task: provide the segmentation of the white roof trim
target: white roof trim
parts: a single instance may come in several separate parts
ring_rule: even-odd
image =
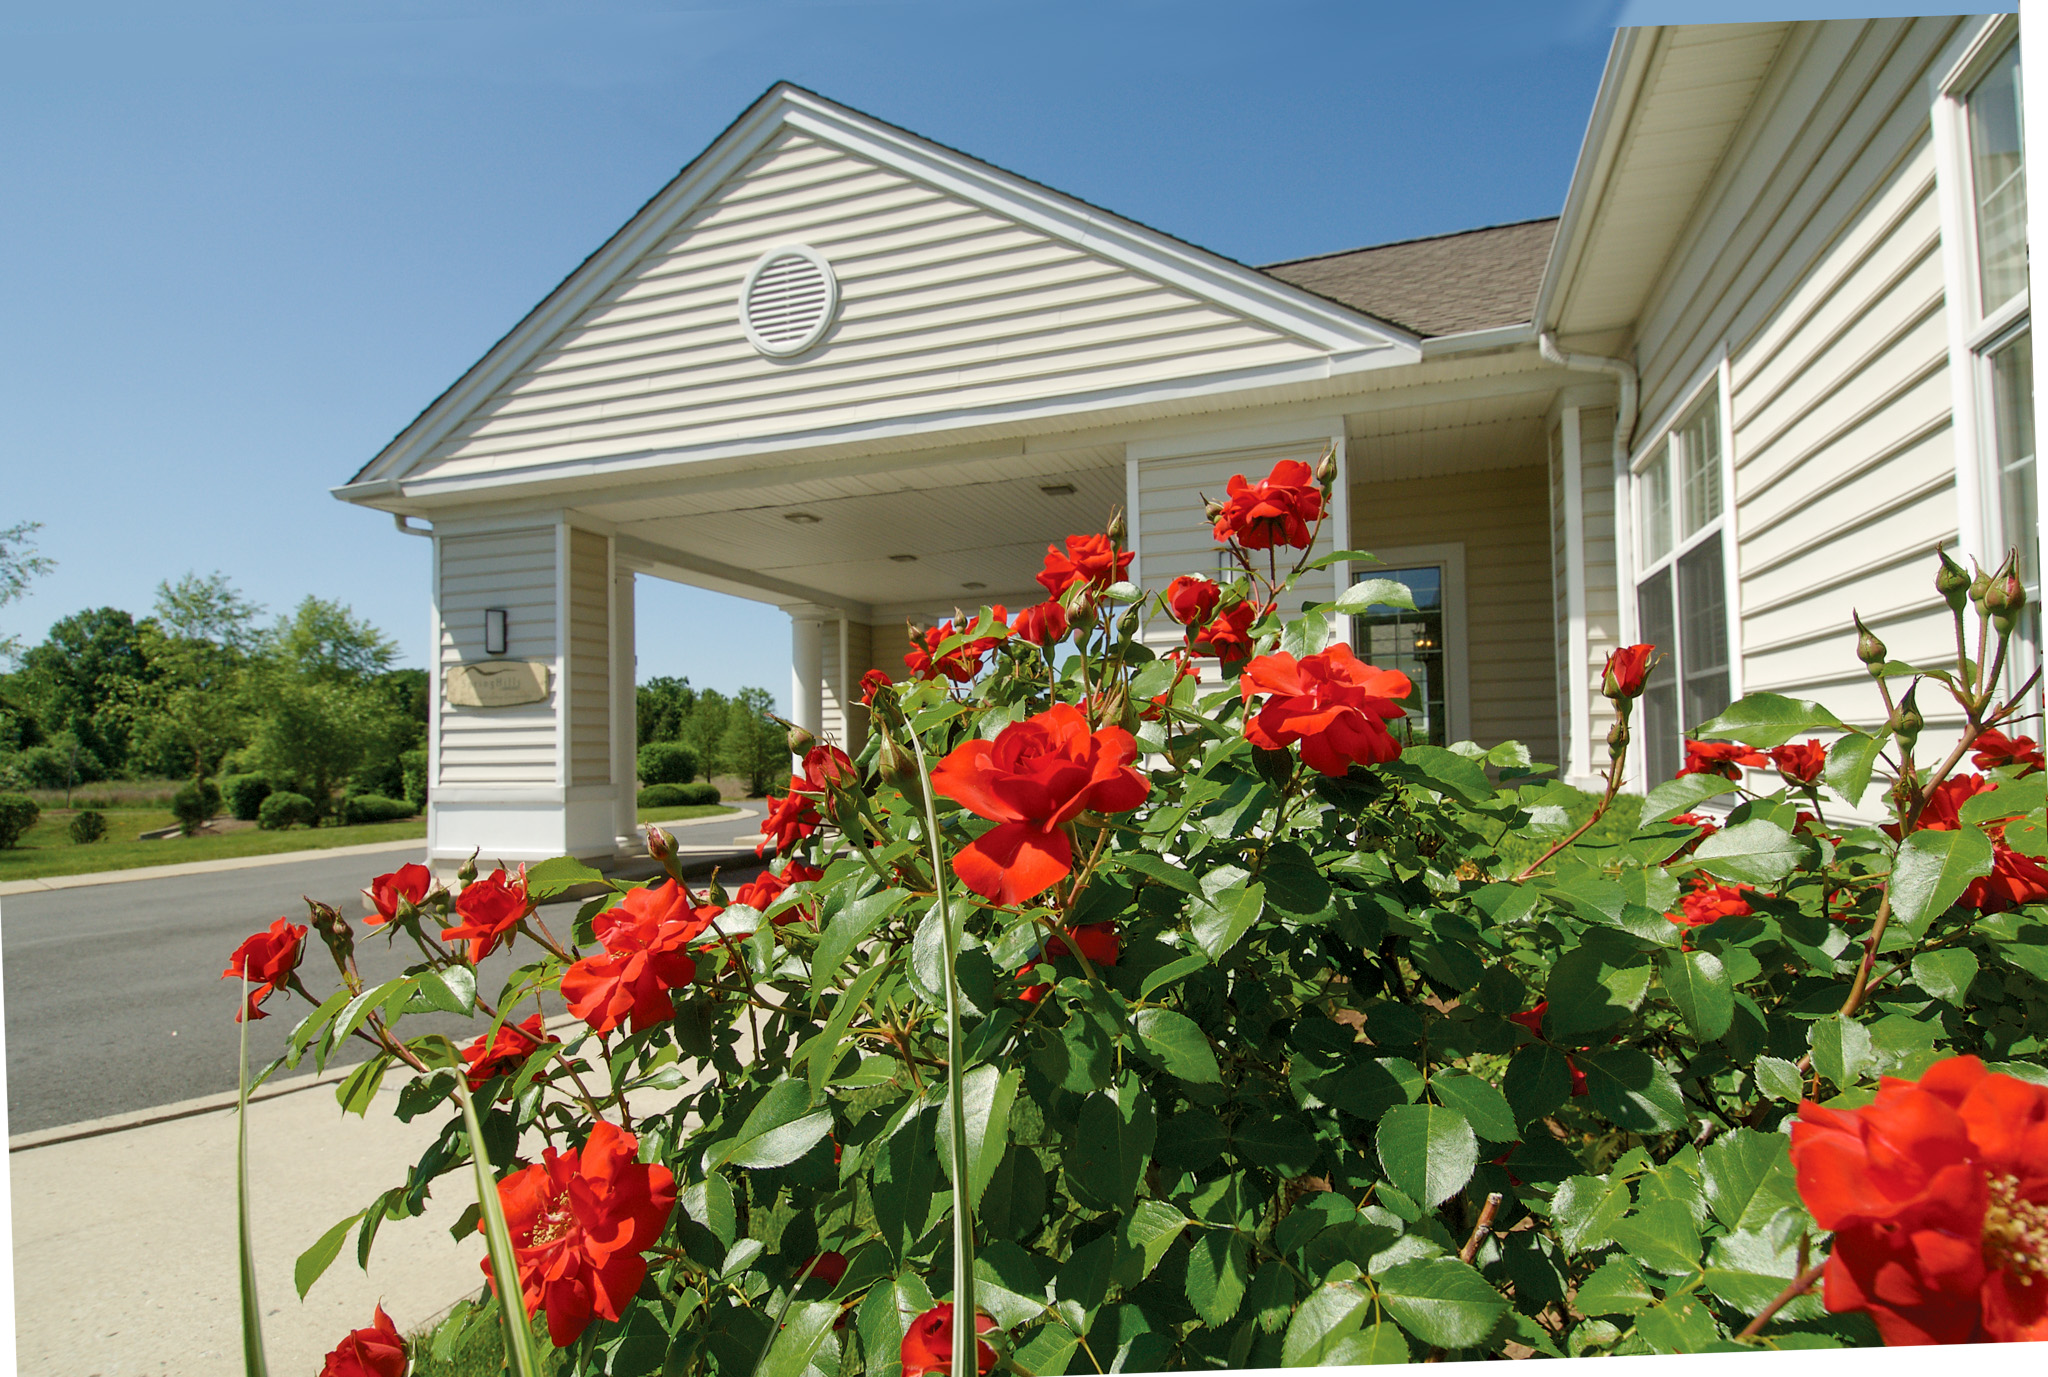
[[[1625,129],[1662,29],[1652,27],[1617,29],[1614,37],[1540,285],[1532,322],[1534,334],[1548,328],[1561,294],[1569,290],[1576,275],[1597,208],[1613,172],[1618,138]]]
[[[1116,262],[1330,353],[1332,371],[1348,371],[1370,355],[1374,364],[1411,363],[1421,359],[1421,338],[1246,267],[985,164],[785,83],[772,88],[401,432],[347,484],[332,490],[342,500],[365,501],[407,473],[726,181],[784,129],[797,129]],[[485,474],[468,480],[481,488],[501,476]]]

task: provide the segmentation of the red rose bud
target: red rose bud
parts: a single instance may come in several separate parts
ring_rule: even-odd
[[[803,759],[804,781],[792,781],[792,788],[809,793],[822,793],[851,786],[857,782],[858,773],[852,762],[843,750],[829,744],[812,746]]]
[[[1854,624],[1859,634],[1856,647],[1857,656],[1874,674],[1888,659],[1888,651],[1884,643],[1861,622],[1860,615],[1851,613]]]
[[[237,1012],[236,1021],[267,1018],[259,1007],[268,996],[288,982],[300,960],[307,928],[280,917],[265,931],[252,935],[234,950],[221,978],[238,977],[248,980],[248,996],[245,1008]]]
[[[1205,520],[1212,525],[1220,521],[1225,509],[1223,503],[1211,499],[1205,501],[1204,510]]]
[[[1917,707],[1917,680],[1901,701],[1897,713],[1889,724],[1904,750],[1911,751],[1924,727],[1924,718]]]
[[[872,707],[875,703],[876,695],[891,688],[892,682],[887,674],[877,669],[870,669],[863,674],[860,681],[860,700],[863,705]]]
[[[1315,470],[1315,478],[1326,493],[1331,489],[1338,475],[1338,467],[1335,447],[1333,443],[1326,449]]]
[[[372,1325],[351,1331],[327,1356],[318,1377],[404,1377],[407,1366],[407,1348],[394,1324],[379,1304],[374,1308]]]
[[[1128,529],[1124,514],[1120,508],[1113,513],[1107,526],[1106,533],[1110,541],[1117,546],[1122,545],[1128,533]]]
[[[953,1302],[941,1302],[912,1321],[900,1345],[902,1377],[924,1377],[928,1373],[950,1374],[952,1370],[954,1307]],[[979,1373],[988,1374],[997,1363],[997,1354],[987,1343],[976,1340],[976,1360]],[[998,1328],[990,1317],[977,1314],[976,1320],[977,1333],[988,1333]]]
[[[800,726],[791,726],[787,734],[787,744],[790,755],[802,757],[816,744],[814,734]]]
[[[1119,637],[1124,640],[1129,640],[1136,634],[1141,623],[1140,615],[1136,608],[1131,608],[1119,619],[1117,628]]]
[[[665,861],[675,853],[675,845],[672,836],[658,826],[649,826],[647,833],[647,846],[650,857],[657,861]]]
[[[370,900],[376,916],[365,920],[368,926],[375,926],[400,918],[410,918],[433,885],[431,873],[425,865],[408,863],[392,873],[376,876],[364,893]]]
[[[1049,600],[1030,607],[1019,613],[1012,629],[1014,637],[1037,646],[1047,647],[1064,641],[1069,631],[1067,612],[1059,602]]]
[[[1603,695],[1617,701],[1634,699],[1642,693],[1650,662],[1655,646],[1640,644],[1618,648],[1610,654],[1603,671]]]
[[[2027,600],[2026,589],[2015,573],[2007,572],[2001,580],[1995,580],[1991,591],[1987,594],[1986,605],[1992,616],[1995,629],[2002,635],[2010,635]]]
[[[1979,567],[1973,577],[1970,587],[1970,599],[1982,610],[1993,576]]]
[[[1787,743],[1769,751],[1770,759],[1784,777],[1792,782],[1809,787],[1819,783],[1826,764],[1826,750],[1818,739],[1809,739],[1805,744]]]
[[[845,1255],[835,1251],[827,1251],[815,1255],[803,1265],[809,1269],[810,1277],[822,1282],[827,1288],[837,1286],[846,1273],[849,1261]]]
[[[1168,614],[1183,626],[1194,627],[1207,622],[1214,616],[1222,595],[1220,587],[1211,580],[1195,575],[1182,575],[1174,579],[1167,588],[1164,599]]]
[[[459,884],[466,886],[476,879],[479,869],[477,861],[480,850],[473,850],[471,857],[464,861],[457,871],[456,878]]]

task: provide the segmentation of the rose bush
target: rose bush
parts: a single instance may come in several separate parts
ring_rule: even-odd
[[[409,876],[373,880],[382,933],[420,953],[404,976],[367,988],[354,971],[350,925],[316,904],[310,926],[333,955],[341,987],[319,1000],[281,956],[290,933],[252,937],[229,970],[316,1001],[286,1059],[324,1062],[347,1039],[375,1045],[336,1093],[361,1113],[387,1073],[403,1074],[402,1116],[455,1112],[426,1155],[307,1255],[307,1285],[354,1230],[359,1254],[481,1152],[523,1301],[579,1373],[923,1374],[966,1361],[1025,1374],[1803,1347],[2039,1335],[2048,961],[2042,769],[1998,685],[2016,604],[2003,577],[1956,617],[1976,654],[1939,667],[1898,664],[1865,632],[1857,647],[1889,717],[1855,724],[1815,703],[1756,693],[1693,728],[1686,771],[1649,789],[1633,832],[1595,831],[1622,785],[1653,647],[1624,647],[1602,675],[1617,712],[1607,788],[1591,806],[1515,744],[1404,745],[1394,732],[1412,687],[1334,638],[1338,617],[1406,600],[1399,586],[1373,579],[1285,621],[1300,575],[1352,551],[1311,560],[1333,470],[1284,464],[1210,513],[1240,574],[1148,594],[1128,582],[1120,525],[1049,550],[1043,580],[1065,622],[986,609],[920,633],[903,683],[864,679],[873,728],[854,758],[797,736],[805,767],[762,827],[777,869],[733,894],[690,887],[658,832],[650,840],[669,873],[636,886],[563,860],[415,892]],[[1927,760],[1918,693],[1949,693],[1961,736]],[[468,1014],[484,1026],[468,1048],[402,1026],[419,1012]],[[474,961],[514,939],[527,960],[496,991],[477,988]]]

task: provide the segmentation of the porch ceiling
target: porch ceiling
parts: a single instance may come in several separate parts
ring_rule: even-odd
[[[1122,447],[1062,456],[1037,456],[1020,475],[1017,460],[766,485],[746,491],[675,496],[585,509],[614,523],[623,536],[762,577],[764,587],[814,589],[820,600],[877,607],[906,604],[953,605],[1032,588],[1046,545],[1073,533],[1101,529],[1111,510],[1126,500]]]

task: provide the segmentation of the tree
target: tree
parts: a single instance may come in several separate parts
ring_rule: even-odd
[[[730,700],[716,690],[706,689],[697,692],[696,700],[690,713],[683,721],[678,738],[694,752],[707,779],[729,768],[723,758],[723,742],[728,728]]]
[[[776,701],[767,690],[750,687],[741,689],[727,708],[727,720],[721,753],[725,766],[747,781],[749,795],[761,795],[789,773],[789,751],[786,731],[765,714],[772,712]]]
[[[142,627],[124,610],[106,607],[79,612],[54,624],[43,642],[24,653],[17,683],[44,732],[53,738],[67,732],[105,770],[118,773],[127,761],[134,719],[134,704],[154,677]]]
[[[264,686],[265,710],[255,729],[250,751],[256,768],[277,787],[309,797],[323,816],[331,809],[335,789],[364,763],[372,740],[388,726],[389,709],[373,691],[358,685],[291,676],[275,676]]]
[[[636,693],[636,746],[658,741],[679,741],[697,702],[698,692],[691,688],[687,677],[657,676],[638,686]]]
[[[330,683],[354,682],[389,671],[397,654],[396,643],[344,604],[308,595],[290,616],[282,616],[262,637],[258,648],[263,656],[290,673]]]
[[[243,656],[252,650],[259,636],[253,625],[265,609],[243,597],[219,571],[204,577],[190,571],[175,582],[159,582],[154,610],[154,619],[168,637],[207,641]]]
[[[26,521],[0,530],[0,608],[22,597],[31,581],[54,567],[55,561],[37,552],[33,540],[34,533],[42,528],[40,522]],[[12,660],[20,654],[19,638],[0,635],[0,660]]]
[[[157,623],[142,624],[143,645],[152,673],[148,679],[127,685],[132,763],[149,772],[202,778],[215,774],[227,753],[247,741],[249,720],[244,659],[231,647],[206,637],[167,634]]]

